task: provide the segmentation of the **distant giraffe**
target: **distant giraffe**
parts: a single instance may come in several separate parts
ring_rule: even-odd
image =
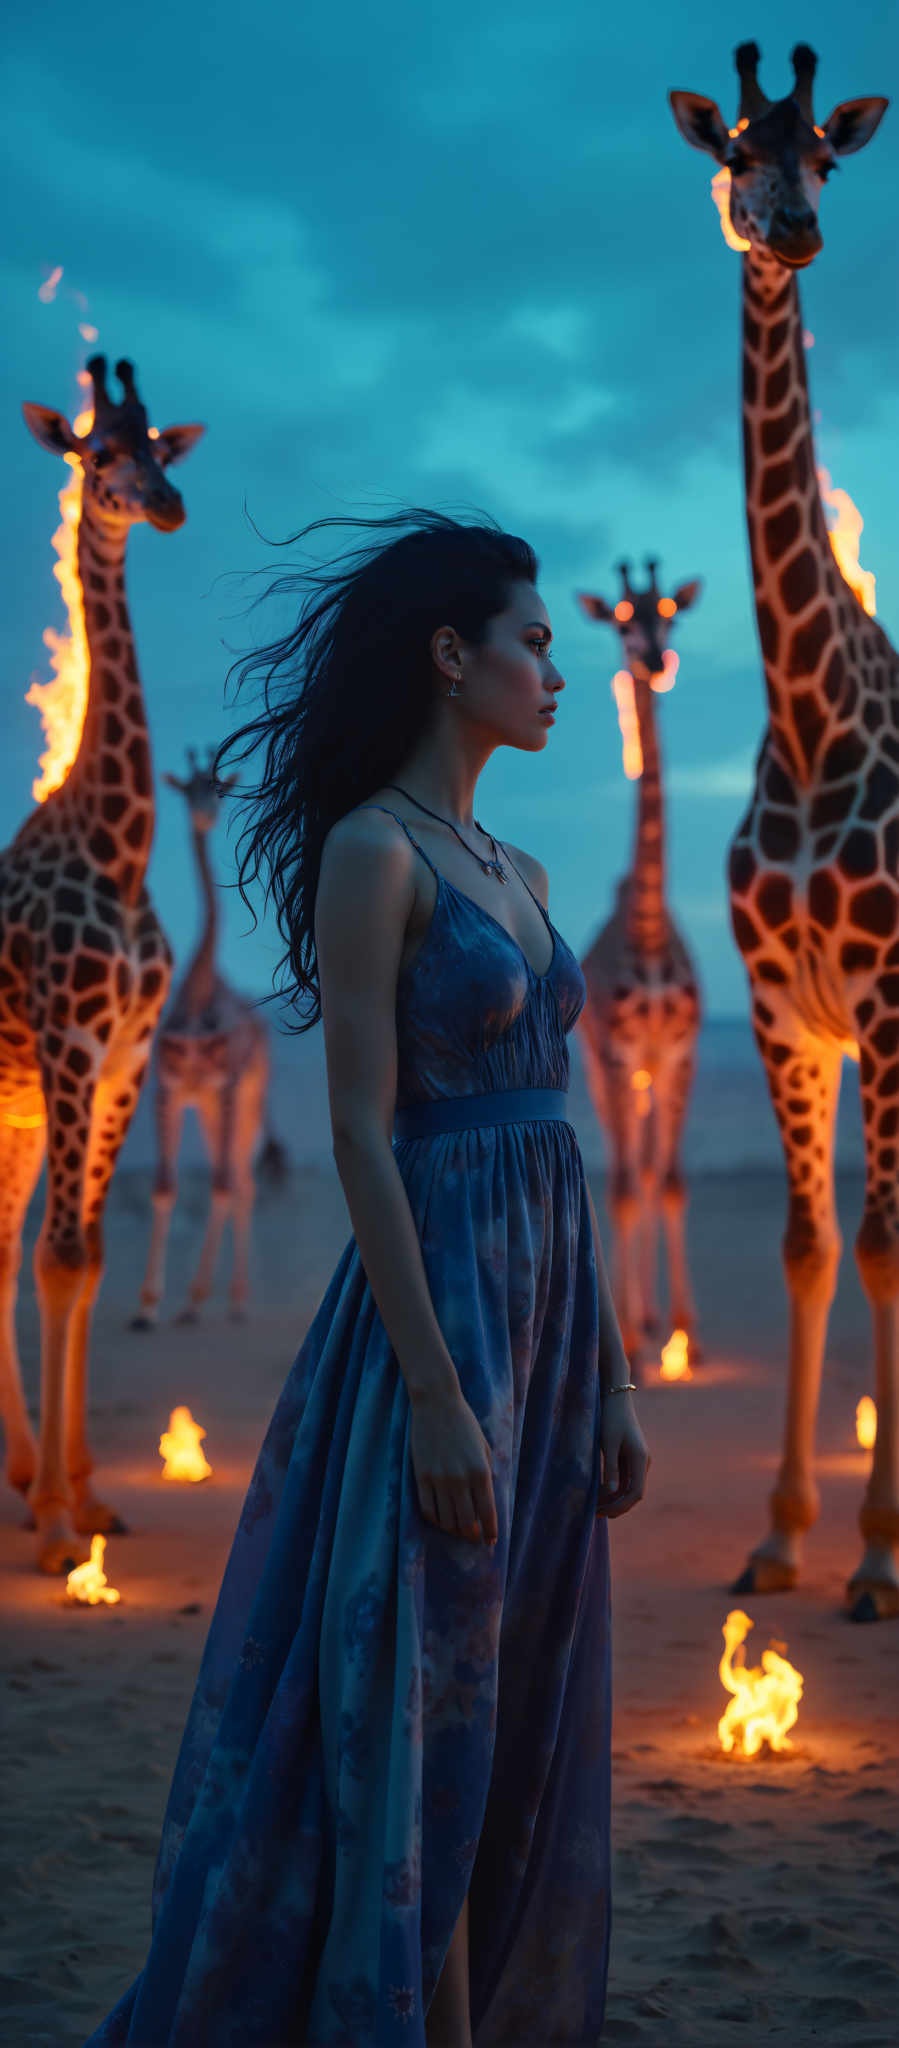
[[[36,404],[23,407],[27,424],[41,444],[58,455],[76,454],[84,474],[77,554],[90,668],[86,715],[77,756],[64,783],[30,816],[0,858],[0,1405],[6,1433],[8,1479],[28,1496],[38,1532],[38,1562],[44,1571],[62,1573],[88,1554],[90,1534],[121,1528],[116,1514],[92,1494],[85,1422],[89,1327],[103,1268],[102,1219],[109,1183],[136,1104],[170,975],[170,952],[144,885],[155,819],[150,745],[125,592],[124,561],[130,527],[143,519],[162,532],[174,532],[186,518],[181,496],[163,474],[169,463],[185,457],[204,430],[199,425],[171,427],[151,438],[130,362],[116,365],[124,396],[118,403],[107,392],[105,357],[88,362],[94,397],[93,424],[80,437],[61,413]],[[41,1324],[41,1412],[39,1445],[34,1442],[23,1396],[15,1339],[15,1300],[23,1220],[47,1150],[47,1205],[33,1260]]]
[[[267,1030],[254,1004],[234,990],[216,968],[218,921],[216,890],[206,842],[217,821],[223,796],[236,784],[236,775],[217,783],[213,771],[214,750],[207,769],[199,767],[194,749],[188,749],[189,777],[186,781],[167,773],[164,780],[185,797],[189,812],[204,913],[201,937],[174,995],[156,1039],[156,1114],[159,1154],[153,1194],[154,1223],[136,1328],[150,1328],[156,1320],[163,1291],[168,1230],[176,1195],[176,1167],[184,1108],[191,1106],[197,1111],[212,1165],[211,1203],[205,1239],[189,1299],[178,1320],[193,1321],[210,1294],[223,1228],[231,1215],[234,1247],[230,1298],[233,1315],[242,1315],[247,1303],[249,1238],[254,1198],[254,1155],[264,1120],[269,1074]],[[284,1165],[279,1145],[270,1137],[263,1153],[265,1169],[276,1178]]]
[[[881,97],[844,102],[819,127],[812,111],[815,54],[804,44],[793,50],[794,89],[771,103],[757,84],[758,46],[744,43],[735,54],[742,87],[738,126],[729,131],[715,103],[691,92],[671,93],[674,116],[684,137],[729,169],[732,227],[749,247],[743,259],[743,409],[747,513],[757,616],[770,710],[750,805],[729,850],[733,931],[748,968],[754,1027],[782,1137],[790,1192],[783,1258],[791,1306],[789,1387],[782,1463],[771,1499],[772,1527],[733,1590],[761,1592],[795,1584],[804,1532],[820,1513],[814,1474],[814,1432],[828,1317],[841,1249],[834,1199],[833,1137],[843,1054],[858,1052],[866,1145],[866,1195],[855,1255],[873,1318],[878,1426],[871,1471],[859,1518],[866,1549],[846,1591],[856,1620],[899,1615],[899,952],[899,659],[882,629],[865,611],[835,564],[817,480],[796,272],[822,247],[817,211],[821,185],[839,157],[857,151],[873,136],[888,102]]]
[[[684,1233],[686,1190],[678,1152],[693,1072],[701,1009],[697,972],[666,903],[663,792],[654,692],[677,657],[665,653],[675,618],[696,601],[701,587],[698,580],[681,585],[670,599],[663,597],[656,580],[657,563],[649,561],[649,586],[640,593],[631,584],[628,565],[621,563],[622,597],[613,608],[598,596],[579,596],[588,617],[609,623],[618,633],[633,688],[641,761],[631,869],[618,886],[615,908],[580,962],[588,990],[578,1029],[592,1103],[609,1139],[611,1154],[609,1206],[614,1225],[613,1285],[625,1346],[633,1372],[639,1372],[649,1337],[659,1331],[655,1296],[660,1208],[666,1230],[671,1324],[686,1331],[691,1363],[700,1357]]]

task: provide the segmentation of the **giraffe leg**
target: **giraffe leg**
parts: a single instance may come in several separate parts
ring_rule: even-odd
[[[211,1291],[224,1227],[232,1211],[233,1195],[233,1134],[236,1084],[230,1083],[214,1095],[198,1101],[198,1113],[209,1153],[211,1168],[210,1204],[206,1231],[197,1268],[190,1288],[188,1302],[178,1316],[179,1323],[196,1320]]]
[[[788,1218],[783,1244],[783,1261],[790,1302],[789,1374],[782,1461],[770,1500],[772,1524],[769,1534],[751,1554],[748,1565],[731,1590],[743,1593],[782,1590],[796,1584],[804,1532],[816,1521],[821,1505],[814,1475],[814,1435],[829,1311],[834,1293],[842,1243],[836,1217],[833,1177],[833,1137],[842,1061],[839,1044],[812,1037],[771,984],[759,986],[754,1022],[783,1143],[788,1179]]]
[[[45,1148],[46,1126],[17,1128],[0,1123],[0,1409],[6,1441],[6,1480],[20,1492],[27,1494],[36,1470],[37,1448],[25,1401],[20,1372],[15,1327],[15,1310],[24,1218],[39,1175]]]
[[[153,1328],[158,1320],[159,1306],[164,1292],[166,1254],[171,1218],[177,1194],[177,1162],[185,1102],[166,1079],[160,1076],[157,1082],[155,1106],[157,1138],[157,1163],[152,1196],[153,1222],[146,1269],[140,1296],[140,1311],[132,1318],[131,1328],[143,1330]]]
[[[110,1182],[138,1100],[148,1061],[148,1046],[137,1047],[130,1062],[119,1064],[114,1078],[103,1078],[97,1085],[93,1102],[84,1202],[85,1267],[83,1283],[72,1312],[66,1361],[64,1400],[64,1460],[74,1527],[82,1535],[124,1533],[127,1527],[115,1509],[94,1494],[90,1481],[93,1464],[86,1437],[87,1377],[92,1316],[104,1269],[102,1221]]]
[[[34,1254],[33,1266],[41,1325],[41,1412],[37,1467],[28,1497],[38,1533],[38,1565],[46,1573],[63,1574],[87,1557],[90,1548],[76,1531],[71,1519],[63,1433],[66,1373],[73,1317],[87,1276],[88,1255],[83,1216],[84,1178],[99,1056],[74,1092],[57,1092],[53,1071],[43,1073],[47,1114],[48,1185],[45,1213]]]
[[[878,1097],[879,1061],[866,1075],[864,1053],[862,1089],[867,1161],[867,1191],[864,1215],[855,1245],[857,1268],[872,1311],[877,1425],[870,1472],[859,1517],[865,1547],[863,1557],[848,1583],[847,1594],[853,1619],[865,1621],[899,1616],[899,1301],[899,1205],[894,1164],[896,1156],[892,1133],[895,1112],[888,1099]]]
[[[658,1259],[660,1208],[660,1192],[657,1155],[658,1123],[654,1099],[642,1117],[642,1158],[640,1170],[641,1197],[639,1235],[640,1288],[642,1307],[642,1330],[647,1339],[657,1340],[662,1329],[658,1300]]]
[[[688,1339],[690,1364],[701,1363],[703,1355],[697,1328],[697,1319],[688,1266],[685,1227],[687,1200],[687,1189],[680,1158],[680,1145],[694,1070],[694,1056],[692,1047],[662,1074],[658,1086],[659,1169],[662,1213],[666,1244],[669,1290],[669,1312],[672,1329],[684,1329]]]
[[[232,1317],[239,1319],[245,1314],[249,1295],[249,1259],[252,1216],[255,1198],[254,1156],[262,1127],[268,1074],[266,1059],[260,1070],[258,1061],[246,1071],[239,1081],[234,1121],[233,1206],[232,1219],[233,1241],[233,1259],[229,1298]]]

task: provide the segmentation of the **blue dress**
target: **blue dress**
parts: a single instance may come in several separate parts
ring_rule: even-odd
[[[421,1517],[410,1451],[409,1395],[352,1238],[344,1249],[281,1394],[258,1458],[221,1586],[171,1787],[154,1883],[152,1940],[145,1967],[87,2046],[129,2042],[151,2048],[425,2048],[425,2017],[465,1895],[469,1894],[470,2005],[475,2048],[595,2044],[603,2021],[610,1923],[609,1872],[611,1660],[607,1520],[595,1518],[600,1477],[597,1276],[582,1156],[565,1108],[569,1033],[586,997],[579,962],[539,905],[554,942],[550,966],[540,975],[491,914],[442,876],[399,819],[438,881],[428,933],[397,983],[397,1163],[415,1219],[434,1308],[464,1392],[489,1442],[499,1531],[495,1548],[446,1534]]]

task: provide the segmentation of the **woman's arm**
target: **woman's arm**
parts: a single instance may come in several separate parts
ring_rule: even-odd
[[[417,1230],[391,1144],[397,1077],[395,1010],[397,976],[407,922],[415,900],[414,852],[398,828],[378,812],[350,813],[331,828],[324,843],[315,911],[315,932],[320,981],[334,1155],[365,1272],[412,1401],[462,1401],[459,1377],[438,1323],[428,1285]]]

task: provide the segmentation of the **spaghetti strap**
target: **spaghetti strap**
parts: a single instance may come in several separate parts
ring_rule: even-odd
[[[531,888],[525,877],[511,858],[505,845],[497,840],[497,845],[501,847],[503,854],[523,883],[540,911],[549,930],[554,937],[554,928],[547,910]]]
[[[388,807],[378,804],[363,804],[356,807],[357,809],[368,808],[380,809],[395,818],[402,826],[414,848],[421,854],[433,872],[439,884],[441,878],[440,873],[428,855],[415,838],[405,820]]]

